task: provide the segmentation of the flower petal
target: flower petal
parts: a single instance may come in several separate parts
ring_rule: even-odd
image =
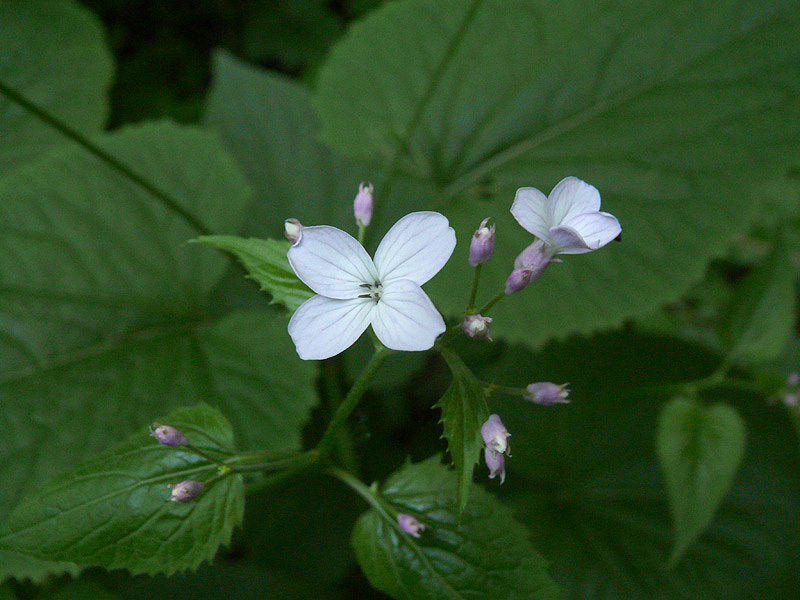
[[[343,299],[356,298],[365,291],[360,284],[377,282],[377,272],[372,260],[359,242],[347,233],[336,228],[328,226],[303,227],[299,240],[289,250],[287,256],[290,264],[298,277],[316,293],[330,298]]]
[[[437,212],[423,211],[408,214],[399,220],[387,233],[381,242],[376,252],[374,262],[380,275],[381,282],[385,285],[387,281],[398,280],[409,280],[421,285],[428,281],[444,266],[454,250],[456,243],[455,231],[449,225],[447,218]]]
[[[361,298],[342,300],[316,295],[305,302],[296,310],[289,321],[288,330],[294,342],[299,356],[304,360],[321,360],[337,355],[353,344],[365,330],[369,324],[376,306],[373,300]]]
[[[514,201],[510,210],[512,214],[521,226],[530,233],[547,242],[551,219],[550,210],[547,198],[542,192],[535,188],[529,187],[524,187],[517,190]]]
[[[617,237],[621,231],[621,227],[616,217],[608,213],[602,212],[593,212],[576,216],[570,220],[571,226],[554,227],[550,231],[550,236],[553,244],[557,249],[557,253],[568,254],[579,254],[599,249]]]
[[[373,330],[381,342],[388,348],[405,351],[417,351],[426,350],[432,347],[437,336],[447,330],[444,321],[425,292],[415,282],[408,280],[394,280],[388,286],[384,285],[383,293],[372,318]]]
[[[575,177],[567,177],[559,182],[552,190],[548,199],[552,216],[551,227],[566,226],[575,227],[571,221],[573,217],[581,214],[599,211],[601,203],[600,194],[596,188]]]

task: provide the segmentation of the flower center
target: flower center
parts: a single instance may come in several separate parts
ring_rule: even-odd
[[[360,285],[360,287],[365,288],[368,293],[362,294],[357,297],[362,298],[370,298],[377,304],[381,297],[383,289],[381,282],[377,281],[371,284],[365,283]]]

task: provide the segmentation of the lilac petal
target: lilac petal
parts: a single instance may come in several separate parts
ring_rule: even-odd
[[[295,312],[289,321],[288,330],[294,342],[299,356],[304,360],[320,360],[337,355],[353,344],[366,329],[369,324],[376,306],[373,300],[367,298],[343,299],[333,299],[318,295],[304,302]]]
[[[552,228],[549,233],[553,244],[558,248],[557,252],[565,254],[579,254],[599,249],[617,237],[621,231],[621,227],[616,217],[608,213],[600,212],[595,212],[578,215],[570,219],[570,224]]]
[[[347,233],[336,228],[328,226],[303,227],[299,240],[289,250],[287,256],[290,264],[298,277],[316,293],[331,298],[344,299],[356,298],[365,291],[360,284],[373,283],[378,280],[377,272],[372,260],[359,242]]]
[[[384,285],[383,293],[375,311],[372,323],[373,329],[379,340],[390,349],[406,351],[422,351],[432,347],[437,336],[444,332],[446,328],[444,321],[425,292],[414,281],[404,280],[396,280]]]
[[[547,242],[549,229],[552,223],[550,210],[547,198],[542,192],[535,188],[525,187],[517,190],[514,201],[510,210],[512,214],[521,226],[530,233]]]
[[[456,245],[455,231],[449,226],[447,218],[437,212],[413,212],[400,219],[387,233],[381,242],[375,254],[374,262],[380,275],[380,280],[383,284],[395,280],[410,280],[420,286],[432,278],[448,261]]]
[[[567,222],[575,216],[585,213],[599,212],[601,201],[600,194],[596,188],[575,177],[567,177],[559,182],[552,190],[548,199],[552,217],[551,226],[572,225]]]

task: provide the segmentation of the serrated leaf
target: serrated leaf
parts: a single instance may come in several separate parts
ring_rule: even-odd
[[[734,236],[744,231],[758,212],[750,188],[794,154],[800,129],[800,91],[795,84],[800,74],[800,14],[795,3],[729,0],[701,5],[685,0],[664,5],[660,1],[591,3],[576,1],[554,3],[535,0],[412,0],[386,4],[358,23],[334,47],[319,75],[315,104],[321,118],[323,138],[334,148],[385,168],[396,162],[399,172],[418,177],[438,190],[435,197],[408,194],[398,199],[406,212],[431,207],[447,215],[461,240],[447,268],[430,283],[431,294],[450,315],[463,309],[463,298],[452,289],[466,289],[472,274],[466,260],[467,242],[482,217],[494,216],[500,241],[491,263],[484,269],[481,293],[488,299],[502,289],[515,256],[533,240],[508,213],[516,188],[533,185],[547,193],[560,178],[574,174],[599,188],[605,209],[620,218],[624,241],[551,267],[524,295],[496,306],[493,333],[535,344],[552,337],[617,325],[628,316],[643,315],[676,298],[701,276],[709,259],[723,253]]]
[[[558,590],[547,574],[546,563],[528,541],[528,530],[513,519],[510,511],[482,489],[475,489],[471,501],[461,517],[455,501],[457,484],[455,475],[439,463],[439,457],[433,457],[420,463],[407,465],[390,477],[379,494],[396,512],[412,515],[426,526],[419,539],[399,535],[396,523],[387,521],[386,515],[371,509],[356,522],[352,540],[358,561],[373,586],[399,600],[442,599],[542,600],[559,598]]]
[[[234,526],[242,522],[244,507],[244,487],[241,475],[233,474],[213,481],[218,474],[218,467],[188,450],[168,448],[155,442],[145,429],[114,449],[65,473],[30,493],[11,514],[0,530],[0,547],[45,560],[71,560],[81,564],[102,566],[108,569],[124,568],[133,573],[172,573],[179,570],[194,569],[204,560],[211,559],[221,544],[228,544]],[[232,429],[219,411],[202,404],[181,409],[157,421],[179,428],[192,444],[207,451],[230,452],[234,450]],[[208,485],[199,497],[189,503],[169,502],[170,492],[168,486],[189,479],[204,482]]]
[[[289,241],[251,238],[247,239],[234,236],[203,236],[190,241],[196,243],[207,244],[229,252],[236,256],[248,272],[250,277],[258,283],[263,291],[269,292],[272,296],[272,301],[285,305],[291,313],[314,294],[295,274],[288,262],[287,253],[291,245]]]
[[[97,19],[77,3],[70,0],[39,0],[35,2],[0,1],[0,81],[10,86],[36,104],[85,135],[93,135],[100,132],[105,121],[107,105],[106,94],[111,83],[113,72],[112,58],[105,44],[102,28]],[[0,93],[0,175],[39,155],[52,145],[65,143],[66,138],[52,127]]]
[[[745,445],[745,424],[735,409],[722,403],[706,408],[693,399],[675,398],[664,407],[659,420],[657,435],[657,451],[665,475],[676,532],[676,540],[669,562],[674,565],[694,541],[709,525],[718,507],[729,490],[744,453]]]
[[[433,407],[442,409],[442,421],[449,451],[456,469],[458,482],[457,491],[459,516],[463,513],[468,501],[474,466],[479,460],[484,444],[481,434],[481,426],[487,421],[489,414],[484,388],[457,354],[448,349],[440,348],[440,352],[447,362],[454,379],[445,394]]]
[[[778,240],[773,250],[764,263],[753,269],[737,286],[732,300],[722,323],[722,336],[728,348],[728,359],[733,362],[748,364],[763,362],[777,358],[786,346],[794,327],[796,307],[794,284],[796,270],[782,240]]]

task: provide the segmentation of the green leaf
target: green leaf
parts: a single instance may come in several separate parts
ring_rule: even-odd
[[[447,362],[454,379],[443,397],[433,406],[442,410],[442,421],[444,428],[444,436],[447,440],[449,449],[457,474],[458,483],[457,492],[459,517],[467,505],[474,466],[478,463],[484,444],[481,434],[481,427],[487,420],[489,416],[485,390],[481,384],[457,354],[448,349],[440,348],[440,352]]]
[[[124,568],[134,573],[172,573],[179,570],[194,569],[204,560],[211,559],[220,545],[228,543],[234,526],[242,522],[244,507],[244,487],[241,475],[233,474],[214,480],[219,467],[187,450],[170,448],[157,444],[145,429],[114,449],[65,473],[29,494],[11,514],[0,531],[0,546],[45,560],[73,560],[81,564],[102,566],[108,569]],[[233,452],[233,430],[220,412],[206,405],[201,405],[182,409],[157,420],[181,429],[195,447],[208,451]],[[205,482],[208,486],[199,497],[188,503],[168,502],[170,491],[168,486],[189,479]]]
[[[352,542],[360,565],[374,587],[398,600],[437,599],[554,599],[559,597],[557,588],[547,574],[546,563],[529,543],[527,530],[512,517],[511,512],[483,490],[476,489],[462,518],[454,501],[457,484],[454,474],[439,463],[439,457],[434,457],[418,464],[405,466],[387,481],[379,496],[396,512],[412,515],[427,527],[418,539],[402,534],[393,516],[373,508],[359,519],[354,529]]]
[[[768,361],[777,358],[782,352],[790,338],[795,323],[796,302],[794,284],[796,271],[783,240],[778,239],[773,250],[764,263],[755,268],[738,284],[727,314],[723,320],[721,335],[727,343],[729,360],[745,364]]]
[[[232,253],[242,264],[248,272],[250,277],[258,283],[263,291],[269,292],[272,296],[272,302],[285,305],[291,312],[295,310],[306,300],[315,295],[305,284],[298,279],[287,260],[287,252],[291,245],[288,241],[252,238],[246,239],[234,236],[203,236],[190,241],[194,243],[207,244]]]
[[[12,577],[21,580],[27,580],[34,584],[39,585],[52,576],[66,574],[76,578],[79,574],[82,567],[71,562],[64,562],[44,561],[23,554],[0,549],[0,582]],[[4,505],[3,516],[7,511]]]
[[[88,581],[73,581],[57,589],[44,592],[42,595],[38,596],[38,600],[120,600],[120,596],[113,594],[100,585],[96,583]]]
[[[506,461],[507,481],[497,492],[514,510],[516,517],[531,529],[534,547],[540,548],[551,563],[551,574],[564,590],[564,600],[623,598],[630,600],[750,600],[757,598],[792,600],[796,595],[796,574],[800,564],[800,460],[791,426],[781,410],[770,410],[760,396],[723,389],[704,392],[710,402],[725,402],[735,407],[748,424],[747,450],[732,486],[708,528],[673,569],[665,569],[675,539],[670,505],[653,439],[661,409],[670,396],[654,396],[653,388],[683,384],[712,374],[722,359],[701,347],[674,338],[625,332],[549,344],[536,354],[520,346],[492,347],[496,354],[475,365],[478,378],[516,386],[532,381],[570,382],[572,404],[540,408],[514,398],[492,397],[491,406],[513,433],[513,457]]]
[[[547,193],[559,179],[573,174],[596,186],[604,197],[603,209],[619,217],[624,230],[623,241],[586,256],[566,257],[564,265],[553,265],[524,295],[496,306],[493,333],[535,344],[553,336],[613,326],[678,298],[690,284],[700,279],[708,260],[723,253],[734,236],[746,230],[759,208],[750,198],[750,188],[795,154],[800,127],[800,93],[795,84],[800,74],[800,14],[793,3],[730,0],[702,4],[682,0],[665,7],[660,1],[591,3],[526,0],[413,0],[386,4],[353,27],[333,49],[319,76],[315,104],[321,118],[323,138],[334,148],[385,169],[396,161],[400,174],[413,175],[438,190],[435,196],[406,194],[396,200],[405,212],[426,208],[439,210],[449,217],[460,242],[448,267],[430,283],[432,295],[450,315],[459,313],[472,275],[466,260],[468,239],[483,217],[495,216],[500,243],[485,270],[480,294],[487,299],[502,289],[515,256],[534,239],[508,213],[516,188],[533,185]],[[392,181],[393,202],[399,181]]]
[[[665,406],[659,419],[657,434],[657,451],[665,475],[676,532],[676,541],[669,561],[673,566],[702,532],[707,528],[720,504],[732,485],[734,477],[744,454],[746,433],[744,423],[736,410],[726,404],[717,404],[707,408],[692,399],[676,398]]]
[[[70,0],[40,0],[36,2],[0,2],[0,49],[0,81],[10,86],[36,104],[85,135],[99,133],[105,122],[107,105],[106,94],[111,84],[113,73],[112,58],[105,44],[103,31],[97,19],[77,3]],[[50,126],[8,99],[0,91],[0,174],[36,157],[52,145],[65,142],[65,138]]]

